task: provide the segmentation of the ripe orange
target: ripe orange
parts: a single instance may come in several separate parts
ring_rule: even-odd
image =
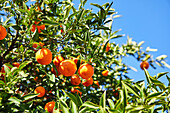
[[[95,81],[94,82],[95,85],[91,86],[94,88],[96,87],[96,84],[99,89],[99,82],[97,80]]]
[[[34,25],[33,25],[31,30],[33,33],[36,29],[37,28],[38,29],[38,33],[40,33],[42,29],[43,31],[45,29],[45,25],[37,25],[39,24],[41,20],[37,22],[35,21]]]
[[[146,61],[144,61],[140,63],[140,67],[143,71],[145,69],[143,68],[148,69],[149,67],[149,63]]]
[[[104,76],[108,76],[108,70],[104,70],[103,72],[102,70],[102,75]]]
[[[87,63],[83,63],[85,64],[82,64],[79,68],[78,72],[80,76],[84,79],[87,79],[93,76],[94,72],[94,71],[93,67],[89,64]]]
[[[37,97],[43,97],[45,94],[45,88],[41,86],[38,86],[34,91],[35,94],[40,93]]]
[[[4,28],[1,24],[0,26],[0,40],[2,40],[6,37],[7,33],[7,32],[5,28],[5,26]]]
[[[16,62],[15,62],[12,64],[13,66],[18,68],[20,65],[20,63]]]
[[[35,56],[38,63],[42,64],[43,65],[47,65],[51,63],[52,59],[52,54],[50,50],[46,48],[43,48],[37,51]]]
[[[69,76],[75,75],[73,74],[76,72],[77,68],[76,63],[75,65],[74,61],[70,60],[65,60],[61,62],[59,66],[59,70],[62,75],[63,73],[63,75],[68,77]]]
[[[78,85],[82,82],[81,81],[78,75],[74,74],[71,78],[71,84],[74,85]]]
[[[82,83],[83,85],[87,87],[93,84],[93,78],[92,77],[88,79]]]
[[[64,59],[62,56],[57,56],[53,59],[53,63],[54,63],[56,67],[59,67],[60,63],[65,60]]]
[[[76,93],[82,95],[82,92],[76,89],[76,88],[80,89],[80,87],[78,86],[76,87],[72,87],[71,90],[72,93]]]
[[[52,113],[55,106],[55,102],[53,101],[46,103],[45,107],[43,108],[46,110],[50,113]]]

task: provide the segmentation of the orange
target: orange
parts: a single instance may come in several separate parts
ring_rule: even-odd
[[[62,25],[60,25],[61,31],[61,33],[65,33],[64,32]]]
[[[87,87],[93,84],[93,78],[92,77],[88,79],[82,83],[83,85]]]
[[[52,113],[55,106],[55,102],[53,101],[46,103],[45,107],[43,108],[46,110],[50,113]]]
[[[37,97],[43,97],[45,94],[45,88],[41,86],[38,86],[34,91],[35,94],[40,93]]]
[[[2,40],[7,36],[7,32],[5,28],[5,26],[4,28],[1,24],[0,27],[0,40]]]
[[[5,70],[3,66],[1,69],[2,74],[3,73],[5,73]]]
[[[108,43],[106,47],[106,51],[107,53],[110,49],[110,44]]]
[[[99,84],[97,80],[95,81],[94,82],[95,85],[91,86],[94,88],[97,86],[99,89]]]
[[[52,54],[50,50],[46,48],[43,48],[37,51],[35,56],[38,63],[42,64],[43,65],[47,65],[51,63],[52,59]]]
[[[76,89],[76,88],[80,89],[80,87],[76,86],[78,87],[72,87],[71,90],[72,93],[76,93],[82,95],[82,92]]]
[[[37,28],[39,33],[42,32],[40,31],[45,29],[45,25],[37,25],[39,24],[41,20],[37,22],[36,20],[34,24],[32,27],[31,31],[34,32],[36,29]]]
[[[80,76],[84,79],[87,79],[93,76],[94,72],[94,71],[93,67],[89,64],[87,63],[83,63],[85,64],[82,64],[79,68],[78,72]]]
[[[39,47],[38,46],[38,44],[37,43],[33,43],[32,47],[35,48]]]
[[[53,60],[54,65],[57,67],[59,67],[60,63],[65,60],[64,59],[62,56],[56,56]]]
[[[76,72],[77,68],[76,63],[75,65],[74,61],[70,60],[65,60],[61,62],[59,66],[59,70],[62,75],[63,73],[63,75],[68,77],[69,76],[75,75],[73,74]]]
[[[102,75],[104,76],[108,76],[108,70],[104,70],[103,72],[102,70]]]
[[[144,61],[140,63],[140,67],[143,71],[145,69],[143,68],[148,69],[149,67],[149,63],[146,61]]]
[[[20,63],[16,62],[15,62],[11,64],[13,65],[13,66],[18,68],[20,65]]]
[[[71,84],[74,85],[78,85],[82,82],[81,81],[78,75],[74,74],[71,78]]]

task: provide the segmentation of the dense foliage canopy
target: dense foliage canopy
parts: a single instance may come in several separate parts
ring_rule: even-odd
[[[108,113],[156,113],[160,111],[164,112],[164,111],[168,112],[170,108],[170,88],[170,84],[167,86],[158,79],[164,75],[170,83],[170,79],[167,75],[168,72],[163,72],[153,76],[149,75],[147,68],[152,68],[156,69],[155,65],[162,67],[170,68],[170,67],[165,61],[166,55],[162,55],[154,58],[150,53],[150,51],[156,51],[148,47],[145,51],[141,48],[144,41],[138,43],[134,41],[129,36],[127,39],[127,43],[121,45],[114,42],[114,39],[124,36],[117,33],[120,31],[112,31],[112,23],[115,18],[120,17],[112,7],[112,3],[106,3],[102,5],[91,3],[99,12],[94,12],[93,9],[85,9],[84,6],[87,0],[81,0],[78,8],[73,5],[73,0],[38,0],[34,2],[27,0],[0,0],[0,15],[1,19],[0,24],[0,74],[1,78],[0,83],[0,113],[7,113],[19,112],[30,113],[46,112],[67,113],[67,112],[78,113],[93,112]],[[131,70],[137,70],[133,67],[129,66],[124,62],[121,61],[128,56],[130,56],[141,63],[141,68],[145,73],[147,80],[147,84],[143,81],[139,81],[135,82],[126,75]]]

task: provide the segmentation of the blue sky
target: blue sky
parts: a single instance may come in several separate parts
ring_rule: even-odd
[[[91,6],[90,3],[96,3],[101,5],[107,2],[111,3],[113,1],[113,5],[112,8],[114,8],[119,15],[122,15],[122,17],[115,19],[113,23],[113,31],[117,30],[121,28],[123,30],[122,31],[118,33],[123,34],[127,35],[120,39],[115,40],[116,43],[126,43],[127,36],[128,34],[135,42],[145,41],[143,48],[144,49],[149,46],[151,48],[158,49],[158,51],[156,52],[152,52],[149,54],[153,54],[155,58],[160,55],[165,54],[169,56],[166,60],[169,65],[170,63],[170,51],[168,50],[170,39],[170,34],[169,36],[170,30],[170,21],[169,23],[170,17],[170,1],[168,0],[141,0],[143,1],[133,0],[88,0],[85,6],[85,8],[89,9],[94,8],[92,9],[96,10],[96,8]],[[137,72],[131,71],[128,75],[136,81],[141,80],[146,80],[144,73],[139,67],[140,63],[141,62],[137,62],[134,58],[130,58],[130,60],[125,60],[125,63],[134,67],[138,70]],[[158,74],[156,73],[165,72],[170,72],[170,69],[166,68],[162,68],[157,66],[156,70],[151,67],[150,66],[148,70],[151,76]],[[160,79],[163,83],[164,82],[167,86],[168,82],[164,77]],[[75,6],[77,6],[79,0],[74,0]]]

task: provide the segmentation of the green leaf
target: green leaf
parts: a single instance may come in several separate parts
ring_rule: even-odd
[[[87,102],[83,103],[81,107],[79,108],[83,107],[87,107],[95,109],[99,109],[99,105],[93,103],[89,101],[85,101]]]
[[[30,63],[33,61],[26,61],[24,62],[19,66],[19,70],[21,70],[25,67]]]
[[[147,70],[144,68],[145,75],[148,83],[151,84],[152,82],[151,81],[150,76]]]
[[[55,22],[48,20],[42,20],[41,23],[47,25],[60,25],[56,22]]]
[[[79,20],[83,17],[84,11],[86,9],[82,9],[77,17],[77,21],[81,21]]]
[[[68,109],[68,107],[66,103],[67,102],[65,102],[61,99],[59,99],[60,104],[64,107]]]
[[[142,105],[138,105],[137,107],[132,107],[134,108],[130,111],[136,111],[143,110],[145,107]]]
[[[112,109],[107,110],[110,112],[108,113],[122,113],[118,110]]]
[[[113,100],[109,99],[107,99],[108,102],[111,109],[114,109],[114,104]]]
[[[23,102],[24,100],[28,100],[33,98],[39,95],[39,93],[37,94],[28,94],[22,97]]]
[[[140,41],[142,42],[138,43],[138,46],[141,46],[144,42],[145,41]]]
[[[4,21],[4,25],[5,25],[12,20],[9,20],[13,17],[12,16],[8,18],[7,18],[5,22]]]
[[[4,67],[5,73],[8,73],[6,74],[10,73],[10,71],[9,67],[5,64]]]
[[[163,76],[164,75],[170,73],[168,72],[161,72],[163,73],[158,73],[157,75],[157,79]]]
[[[0,85],[5,85],[5,82],[1,80],[0,81]]]
[[[70,6],[66,6],[68,7],[64,10],[66,10],[64,14],[64,18],[67,18],[69,15],[70,11],[72,8],[71,4]]]
[[[15,97],[10,97],[8,100],[16,104],[20,104],[21,100]]]
[[[78,102],[77,99],[73,94],[66,92],[63,90],[64,93],[75,103],[77,107],[81,106],[81,103]]]
[[[76,94],[75,97],[76,95],[77,102],[78,102],[80,106],[84,103],[83,102],[80,96]],[[80,60],[79,59],[79,61],[80,61]],[[77,88],[77,90],[78,90],[78,89]]]
[[[72,113],[78,113],[77,109],[78,111],[78,109],[74,102],[72,100],[70,101],[71,105],[71,109]]]
[[[11,26],[16,30],[22,30],[20,26],[16,25]]]
[[[132,93],[136,96],[140,98],[139,94],[138,93],[133,86],[132,86],[127,83],[125,83],[122,81],[123,86],[126,88]]]
[[[163,60],[169,56],[166,55],[161,55],[155,58],[158,60]]]
[[[100,101],[99,105],[103,107],[101,108],[104,108],[105,110],[106,104],[106,90],[105,90],[100,100]]]
[[[162,95],[164,93],[162,92],[154,92],[156,93],[149,94],[146,99],[146,100],[158,97]]]
[[[91,108],[87,107],[84,108],[79,111],[79,113],[83,113],[95,111],[96,109]]]
[[[157,51],[157,49],[152,49],[149,47],[147,47],[146,50],[148,52],[153,51]]]

